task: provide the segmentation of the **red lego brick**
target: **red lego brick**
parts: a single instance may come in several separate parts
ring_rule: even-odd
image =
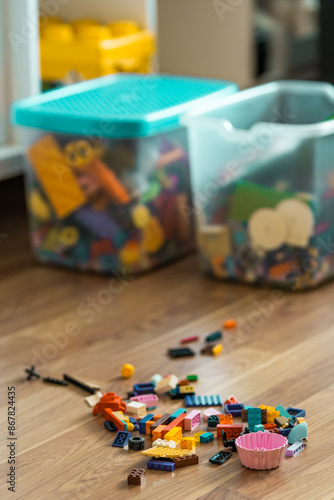
[[[162,431],[162,437],[163,437],[173,428],[177,426],[183,428],[183,423],[185,416],[186,418],[186,413],[183,413],[181,414],[170,422]]]

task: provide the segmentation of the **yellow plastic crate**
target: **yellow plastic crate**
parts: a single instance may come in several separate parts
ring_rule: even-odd
[[[52,23],[41,30],[40,44],[42,81],[57,81],[65,79],[71,71],[77,72],[84,80],[119,72],[127,72],[148,73],[150,69],[150,59],[155,50],[155,41],[153,33],[143,30],[137,32],[133,29],[127,31],[131,33],[120,37],[115,25],[101,26],[96,24],[92,21],[89,25],[81,25],[79,31],[78,26],[56,22]],[[110,33],[110,39],[107,38]]]

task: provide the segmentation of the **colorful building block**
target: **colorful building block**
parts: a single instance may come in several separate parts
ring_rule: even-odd
[[[198,376],[196,375],[187,375],[187,380],[191,382],[195,382],[198,381]]]
[[[195,354],[195,352],[191,349],[187,347],[181,347],[183,348],[178,348],[168,349],[168,354],[171,358],[190,357],[194,356]]]
[[[220,417],[222,415],[219,411],[214,408],[208,408],[203,411],[204,421],[207,421],[207,419],[209,416],[216,415]]]
[[[139,485],[144,484],[144,483],[146,479],[146,471],[143,469],[134,469],[129,473],[128,478],[128,484],[131,485]]]
[[[275,407],[266,406],[264,405],[260,405],[259,408],[263,410],[267,410],[267,423],[274,423],[275,418],[279,417],[280,415],[279,411],[275,410]]]
[[[280,428],[284,426],[285,427],[287,426],[290,420],[282,416],[274,418],[276,419],[274,421],[275,425]]]
[[[132,401],[126,405],[126,411],[127,413],[136,415],[139,417],[143,418],[146,414],[146,406],[144,403],[140,403],[136,401]]]
[[[152,427],[154,426],[151,426],[152,440],[155,441],[162,438],[162,432],[165,428],[167,426],[163,425],[161,425],[152,431]]]
[[[116,435],[115,439],[112,444],[113,447],[118,447],[123,448],[127,445],[128,441],[131,436],[131,434],[130,432],[118,431]]]
[[[241,411],[243,410],[244,406],[244,405],[240,403],[238,404],[225,404],[225,410],[227,414],[231,414],[234,417],[240,417],[241,415]]]
[[[114,423],[110,421],[104,421],[104,426],[108,431],[113,432],[117,430],[117,429]]]
[[[155,422],[159,420],[162,416],[161,414],[155,414],[152,418],[153,421]]]
[[[158,394],[163,394],[168,392],[176,387],[178,382],[178,378],[174,375],[170,375],[166,377],[165,377],[159,382],[156,384],[155,388],[155,392]]]
[[[150,420],[145,423],[145,434],[149,436],[151,435],[151,427],[155,422],[152,420]]]
[[[146,395],[141,395],[130,397],[130,400],[145,404],[147,409],[148,408],[152,409],[157,407],[159,403],[159,399],[157,395],[153,394],[144,394]]]
[[[224,405],[229,404],[238,404],[240,403],[232,394],[224,403]]]
[[[175,441],[172,440],[158,439],[153,442],[152,441],[152,446],[155,447],[161,447],[172,448],[176,448],[176,444]]]
[[[213,441],[214,437],[213,433],[209,432],[204,432],[204,433],[200,435],[200,442],[203,443],[207,443],[211,441]]]
[[[228,452],[221,451],[219,452],[209,459],[209,462],[215,464],[220,465],[224,463],[230,458],[232,457],[232,453]]]
[[[175,426],[177,427],[174,427],[168,432],[164,435],[165,440],[171,440],[175,442],[175,443],[179,443],[182,437],[182,429],[183,428]]]
[[[195,389],[193,385],[182,385],[184,386],[180,386],[179,389],[180,394],[189,394],[189,393],[193,394],[195,391]]]
[[[289,407],[286,409],[290,416],[290,417],[294,417],[295,419],[299,417],[305,417],[306,415],[306,411],[302,409],[292,408],[293,407]]]
[[[194,437],[185,437],[181,439],[180,447],[183,449],[194,450],[195,448],[196,442]]]
[[[207,420],[207,430],[212,430],[216,429],[216,428],[219,423],[219,417],[216,415],[211,415],[213,416],[209,416]]]
[[[224,424],[228,425],[233,424],[233,416],[230,414],[219,415],[219,424]]]
[[[265,431],[264,426],[263,424],[257,424],[253,426],[253,432],[261,432],[259,431],[263,432]]]
[[[185,413],[186,415],[187,411],[185,408],[180,408],[177,410],[172,414],[171,413],[170,419],[171,421],[178,417],[180,414]]]
[[[222,406],[222,400],[220,396],[219,395],[213,396],[214,395],[206,396],[193,396],[187,395],[185,398],[185,406],[188,407],[199,407]]]
[[[161,381],[163,377],[159,374],[154,374],[156,375],[152,376],[151,381],[154,385],[154,386],[159,382]]]
[[[112,411],[125,411],[126,409],[126,405],[120,397],[116,394],[111,392],[112,393],[105,393],[97,404],[94,406],[93,411],[93,415],[95,416],[100,413],[104,414],[104,410],[106,409],[110,409]]]
[[[254,426],[258,424],[261,424],[261,408],[250,408],[246,411],[248,411],[248,427],[250,432],[254,432]]]
[[[308,438],[308,433],[307,424],[308,423],[304,422],[292,428],[288,436],[288,440],[289,444],[293,444],[297,441],[301,441]]]
[[[291,416],[287,411],[282,405],[279,405],[274,408],[276,409],[274,410],[279,411],[280,415],[280,416],[284,416],[284,417],[289,419]]]
[[[183,449],[175,449],[163,447],[160,447],[156,446],[158,447],[153,447],[142,451],[141,453],[145,456],[149,456],[158,458],[163,457],[168,458],[172,458],[184,456],[191,454],[192,453],[188,450]]]
[[[185,467],[186,466],[195,465],[199,463],[199,459],[198,455],[194,454],[191,454],[193,455],[177,457],[173,458],[173,460],[175,464],[175,468]]]
[[[223,336],[221,331],[219,330],[214,332],[210,334],[209,334],[205,337],[205,341],[208,342],[215,342],[217,340],[221,339],[222,337]]]
[[[105,420],[108,421],[112,422],[115,426],[117,430],[126,431],[126,423],[115,416],[111,409],[108,408],[104,410],[105,416]]]
[[[151,431],[152,435],[154,430],[155,431],[160,425],[167,425],[171,422],[170,421],[171,414],[167,413],[165,414],[163,414],[151,427]]]
[[[199,340],[199,336],[191,336],[189,337],[188,337],[181,339],[180,343],[183,344],[184,344],[197,341]]]
[[[143,419],[139,421],[139,430],[140,434],[146,434],[146,422],[150,421],[154,415],[155,414],[147,414]]]
[[[136,396],[137,395],[152,394],[155,389],[155,385],[151,382],[147,383],[133,384],[133,390]]]
[[[301,417],[297,417],[296,419],[296,423],[299,424],[306,422],[305,418]]]
[[[164,437],[172,428],[177,427],[183,427],[183,422],[186,415],[187,414],[182,413],[168,424],[164,430],[162,432],[162,437]]]
[[[199,410],[192,410],[189,414],[185,416],[184,421],[184,430],[191,431],[193,431],[201,422],[201,411]]]
[[[217,439],[220,439],[222,436],[222,432],[223,430],[226,434],[227,439],[236,439],[243,431],[243,426],[242,424],[222,425],[220,424],[217,428]],[[219,426],[219,430],[218,432],[218,428]]]
[[[129,450],[137,451],[142,450],[145,448],[145,439],[139,436],[134,436],[129,438],[128,443]]]
[[[199,431],[192,436],[195,438],[195,442],[200,442],[200,436],[206,432],[204,431]]]
[[[304,443],[301,441],[297,441],[289,447],[287,449],[285,455],[288,456],[292,457],[296,455],[301,451],[304,449]]]
[[[169,462],[160,460],[156,460],[152,459],[147,462],[147,467],[148,469],[165,471],[170,472],[174,471],[175,467],[175,463],[173,461]]]

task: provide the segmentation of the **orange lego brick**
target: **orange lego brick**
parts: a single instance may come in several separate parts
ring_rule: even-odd
[[[227,414],[225,415],[220,415],[219,418],[219,424],[223,424],[228,425],[233,424],[233,416],[231,414]]]
[[[179,427],[183,428],[183,422],[186,415],[187,414],[183,413],[181,414],[170,422],[162,432],[162,437],[163,437],[173,428],[178,426]]]
[[[155,424],[154,423],[154,421],[152,420],[145,422],[146,435],[150,435],[151,433],[151,425]]]
[[[169,432],[164,435],[165,440],[169,441],[171,440],[175,442],[175,443],[179,443],[182,437],[182,428],[180,427],[173,427]]]
[[[123,204],[128,204],[130,201],[130,197],[125,188],[122,184],[118,179],[114,172],[105,165],[102,161],[95,157],[92,162],[95,171],[99,181],[100,185],[104,187],[114,199],[116,203]]]
[[[276,424],[272,423],[266,423],[268,424],[264,424],[264,429],[266,430],[270,430],[268,431],[275,429],[276,429]]]
[[[153,429],[152,436],[152,440],[153,442],[157,440],[162,438],[162,432],[166,427],[166,425],[159,425],[154,431]]]
[[[112,410],[108,408],[107,407],[104,411],[106,421],[110,421],[116,426],[117,430],[125,431],[125,424],[113,414]]]
[[[224,405],[229,404],[237,404],[241,403],[233,396],[230,396],[224,403]]]
[[[156,422],[158,420],[162,417],[162,415],[156,414],[152,417],[152,420]]]
[[[100,413],[104,413],[104,410],[108,408],[112,410],[113,411],[126,411],[126,405],[122,400],[117,394],[110,392],[112,393],[105,393],[100,400],[94,407],[93,410],[93,414],[94,416]]]
[[[224,430],[226,434],[226,437],[228,440],[237,438],[243,430],[243,425],[236,424],[230,425],[218,424],[217,427],[217,439],[222,439],[222,431]]]
[[[180,445],[181,449],[195,450],[196,441],[195,437],[186,437],[181,439],[181,443]]]

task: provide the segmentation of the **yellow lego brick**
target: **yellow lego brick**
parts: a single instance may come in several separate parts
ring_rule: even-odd
[[[306,422],[305,418],[301,417],[297,417],[296,421],[297,419],[297,424],[300,424]]]
[[[181,449],[194,450],[196,445],[196,442],[195,437],[186,437],[181,439]]]
[[[114,413],[113,411],[114,416],[120,420],[125,421],[126,421],[126,417],[124,415],[122,411],[115,411]]]
[[[196,432],[193,436],[195,438],[195,442],[200,442],[200,436],[206,432],[202,431],[198,431],[200,432]]]
[[[167,434],[165,434],[164,438],[169,441],[170,440],[175,441],[173,442],[177,443],[181,440],[182,436],[182,428],[175,426],[177,427],[172,428]]]
[[[143,451],[141,453],[145,456],[155,457],[159,458],[161,457],[172,458],[184,456],[191,454],[192,454],[192,450],[180,449],[174,449],[162,447],[157,446]]]
[[[259,408],[267,410],[267,423],[274,423],[275,419],[276,418],[280,416],[280,412],[275,410],[275,407],[266,406],[264,405],[260,405]]]
[[[186,393],[194,393],[195,391],[195,387],[192,385],[184,385],[179,387],[180,391],[181,394]]]
[[[53,135],[45,135],[28,149],[27,154],[32,166],[42,185],[58,217],[63,218],[69,215],[85,203],[86,199],[78,184],[72,171],[66,163],[65,157]]]

